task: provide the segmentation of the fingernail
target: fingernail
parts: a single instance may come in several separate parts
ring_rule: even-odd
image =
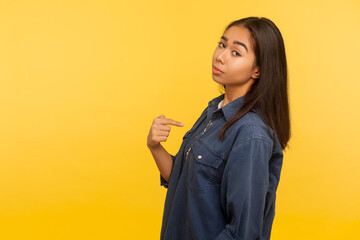
[[[184,123],[180,123],[181,126],[184,126]]]

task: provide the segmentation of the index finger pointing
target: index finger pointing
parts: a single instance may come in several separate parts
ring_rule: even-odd
[[[165,123],[166,124],[177,126],[181,126],[180,127],[184,126],[184,123],[179,122],[171,119],[167,119]]]

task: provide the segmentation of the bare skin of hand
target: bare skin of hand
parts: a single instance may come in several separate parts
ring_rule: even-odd
[[[167,125],[175,125],[173,126],[183,127],[184,125],[183,123],[170,119],[164,117],[166,116],[162,115],[159,115],[161,116],[155,118],[150,129],[149,134],[147,140],[147,146],[150,148],[154,148],[161,144],[159,143],[161,142],[165,142],[170,134],[171,128],[171,127]]]

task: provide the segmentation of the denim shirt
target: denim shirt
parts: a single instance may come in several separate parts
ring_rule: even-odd
[[[191,129],[185,133],[180,149],[176,155],[172,155],[173,164],[168,183],[160,174],[160,184],[167,189],[161,229],[161,240],[221,240],[225,239],[252,240],[269,240],[275,213],[276,190],[279,182],[283,159],[283,153],[277,137],[273,129],[268,129],[256,111],[249,112],[229,127],[225,134],[225,139],[223,142],[217,137],[221,128],[236,112],[243,104],[244,96],[238,98],[218,109],[218,104],[225,98],[223,94],[211,100]],[[271,133],[274,133],[274,142]]]

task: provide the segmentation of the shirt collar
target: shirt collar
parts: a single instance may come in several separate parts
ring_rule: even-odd
[[[224,98],[225,94],[222,94],[208,102],[208,109],[207,118],[210,119],[211,115],[216,112],[221,111],[222,111],[226,121],[228,121],[242,106],[245,95],[241,97],[235,99],[230,102],[224,106],[220,108],[218,108],[219,104]]]

